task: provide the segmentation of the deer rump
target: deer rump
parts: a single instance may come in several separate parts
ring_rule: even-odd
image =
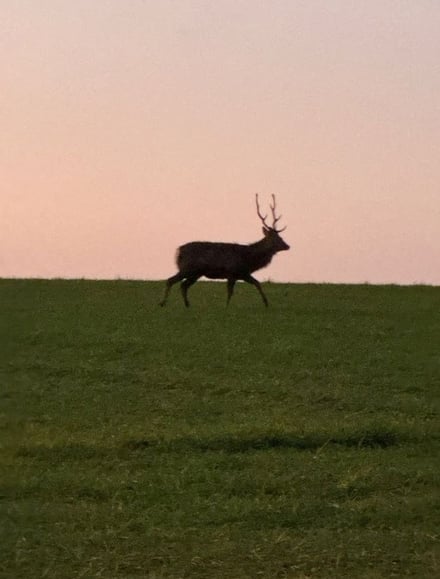
[[[176,262],[180,272],[186,276],[204,276],[209,279],[219,279],[234,278],[238,279],[266,266],[270,263],[272,256],[260,255],[253,251],[249,245],[242,245],[234,243],[210,242],[191,242],[181,246],[178,250],[176,257]]]

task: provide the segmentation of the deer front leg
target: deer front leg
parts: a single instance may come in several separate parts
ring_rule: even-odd
[[[260,283],[257,279],[250,275],[243,277],[243,280],[255,286],[259,292],[262,298],[263,302],[266,307],[268,306],[268,301],[263,291],[262,287]]]

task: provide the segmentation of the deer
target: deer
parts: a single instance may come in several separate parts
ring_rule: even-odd
[[[259,241],[246,245],[234,243],[210,242],[203,242],[197,241],[186,243],[178,248],[176,254],[177,273],[166,280],[165,294],[159,305],[165,306],[171,289],[174,284],[181,282],[181,290],[185,306],[189,308],[188,290],[199,278],[203,276],[209,279],[227,279],[227,306],[231,300],[236,282],[240,280],[255,286],[259,293],[265,306],[268,307],[268,301],[260,283],[251,273],[268,266],[277,252],[289,250],[290,246],[281,238],[280,233],[287,228],[278,229],[277,225],[282,215],[276,216],[276,200],[273,194],[270,206],[272,217],[272,226],[268,225],[266,221],[268,215],[263,216],[259,207],[258,193],[255,197],[256,202],[257,214],[262,223],[262,230],[264,237]]]

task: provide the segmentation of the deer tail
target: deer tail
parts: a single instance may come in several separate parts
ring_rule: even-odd
[[[181,247],[178,247],[175,254],[175,262],[178,267],[181,259]]]

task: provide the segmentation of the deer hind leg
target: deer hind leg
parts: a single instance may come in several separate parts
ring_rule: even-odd
[[[180,272],[178,272],[178,273],[171,277],[167,279],[166,283],[165,292],[163,298],[159,304],[161,307],[165,306],[169,294],[172,286],[176,283],[182,280],[185,276]]]
[[[236,282],[236,279],[234,278],[228,278],[227,283],[227,305],[229,305],[229,303],[234,291],[234,287]]]
[[[198,280],[200,276],[190,276],[185,279],[181,284],[181,290],[183,297],[186,308],[190,306],[187,296],[188,289]]]
[[[263,291],[262,287],[260,283],[257,279],[250,275],[249,275],[245,277],[244,276],[243,280],[255,286],[259,292],[262,298],[263,302],[266,307],[268,306],[268,301]]]

